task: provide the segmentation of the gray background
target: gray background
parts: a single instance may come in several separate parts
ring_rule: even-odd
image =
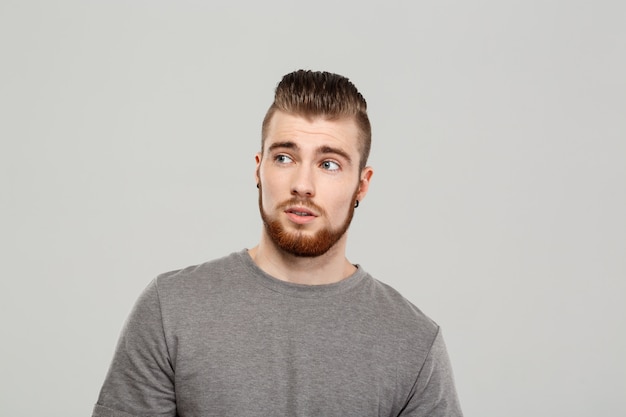
[[[99,1],[1,1],[0,8],[1,263],[0,294],[0,416],[86,416],[91,412],[123,322],[138,294],[156,274],[212,259],[255,244],[260,230],[253,174],[261,121],[280,76],[298,68],[330,70],[349,76],[368,99],[374,131],[372,164],[376,170],[368,197],[359,208],[350,233],[349,258],[397,289],[442,325],[455,370],[459,394],[467,416],[626,416],[626,219],[626,7],[622,1],[443,1],[333,2]]]

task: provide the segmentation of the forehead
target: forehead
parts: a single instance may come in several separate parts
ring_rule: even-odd
[[[323,117],[308,118],[301,116],[289,114],[281,111],[276,111],[270,120],[264,145],[264,151],[268,149],[273,143],[287,141],[292,141],[297,142],[300,147],[330,145],[337,147],[341,147],[345,152],[358,154],[359,150],[359,132],[355,119],[351,118],[327,119]]]

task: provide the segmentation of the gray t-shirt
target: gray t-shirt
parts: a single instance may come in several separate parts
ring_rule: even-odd
[[[406,416],[453,417],[462,415],[445,346],[438,326],[392,288],[376,280],[359,267],[353,275],[337,283],[315,286],[293,284],[276,279],[260,270],[245,250],[204,264],[160,275],[142,293],[124,327],[112,363],[93,413],[93,417],[172,416],[273,416]]]

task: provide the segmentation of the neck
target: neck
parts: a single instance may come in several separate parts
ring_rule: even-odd
[[[303,257],[295,256],[285,252],[276,246],[264,233],[258,245],[248,251],[250,255],[260,269],[278,279],[289,282],[308,285],[318,285],[329,284],[341,281],[354,273],[356,269],[345,257],[346,234],[326,253],[317,257]]]

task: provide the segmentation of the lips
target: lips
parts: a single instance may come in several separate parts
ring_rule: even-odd
[[[297,224],[305,224],[311,222],[317,218],[317,214],[310,210],[304,207],[300,206],[291,206],[284,210],[285,213],[289,219],[293,222]]]
[[[311,211],[305,208],[295,207],[294,208],[290,208],[284,211],[287,213],[295,214],[295,215],[304,217],[305,216],[315,216],[315,214]]]

